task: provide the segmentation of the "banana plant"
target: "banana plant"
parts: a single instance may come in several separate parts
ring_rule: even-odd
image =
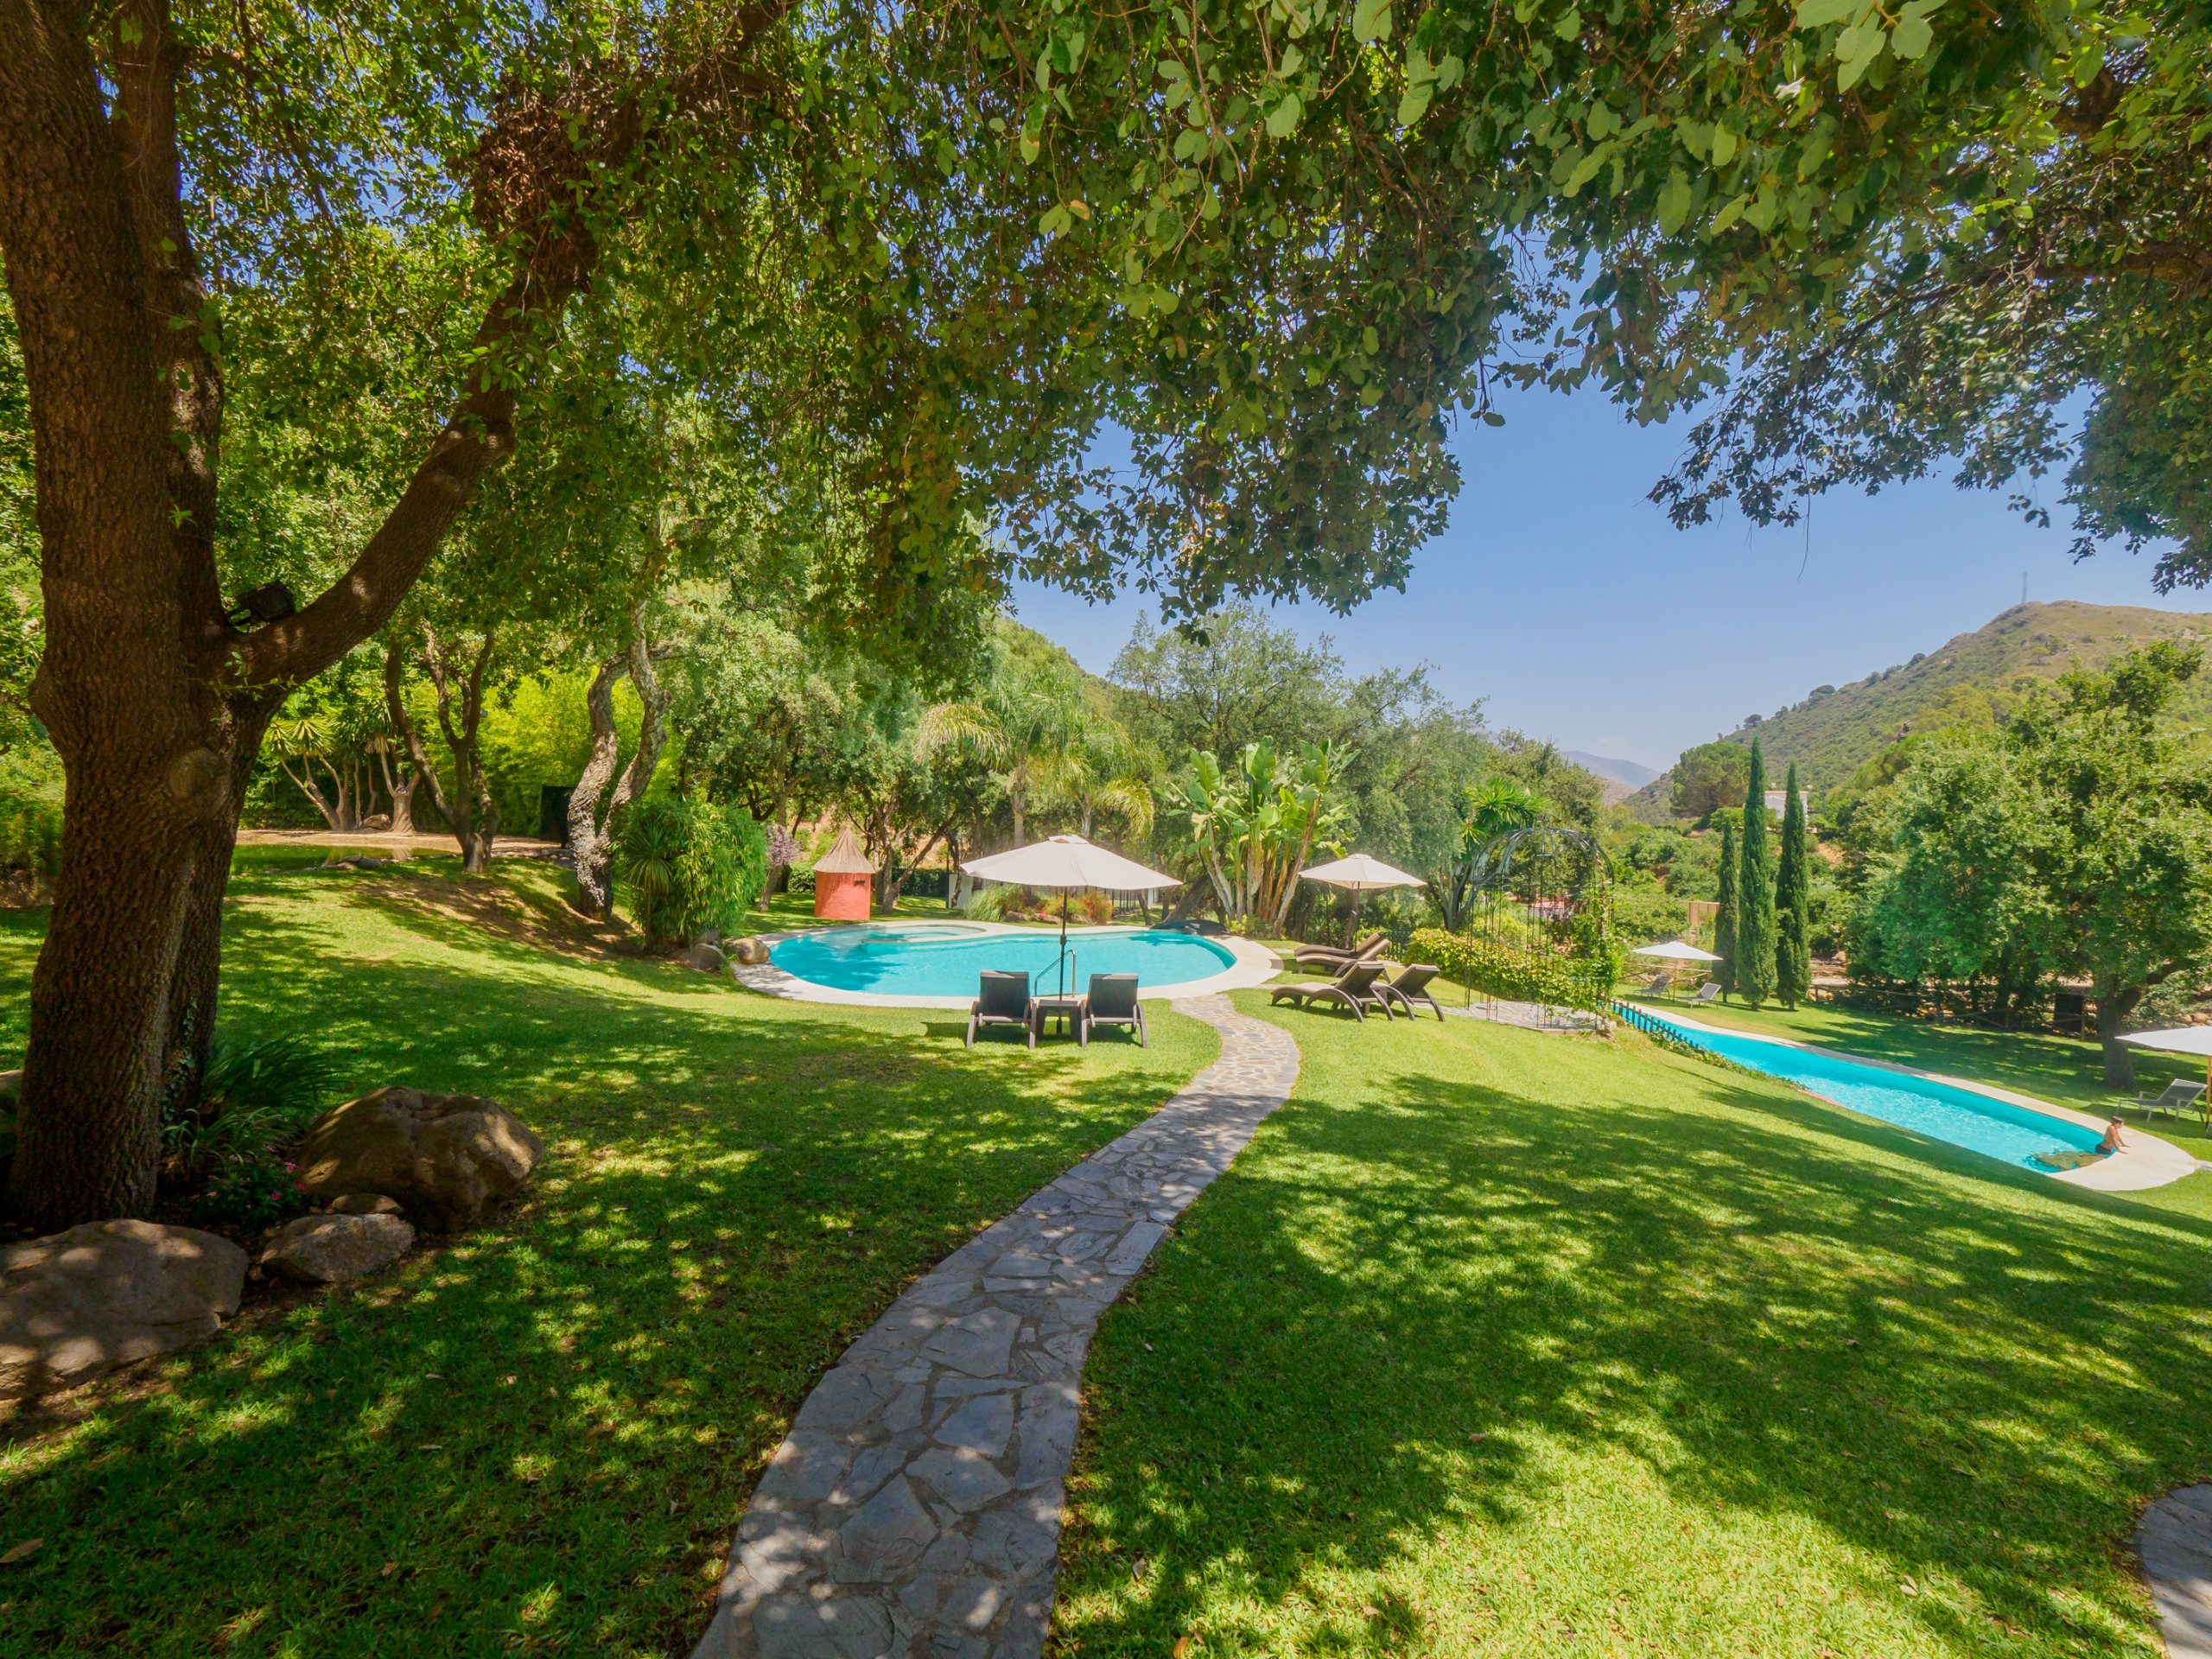
[[[1299,870],[1319,848],[1341,852],[1338,836],[1350,817],[1338,783],[1350,753],[1340,745],[1308,746],[1295,762],[1286,762],[1269,742],[1247,744],[1233,766],[1224,768],[1211,753],[1194,753],[1187,777],[1167,785],[1168,817],[1185,824],[1224,912],[1279,931],[1286,921]]]

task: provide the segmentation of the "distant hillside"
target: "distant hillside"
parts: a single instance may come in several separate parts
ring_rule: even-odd
[[[1632,760],[1602,757],[1581,752],[1563,751],[1566,760],[1601,778],[1625,786],[1625,791],[1633,791],[1649,784],[1660,774],[1658,770]]]
[[[1727,734],[1733,742],[1760,741],[1771,780],[1794,760],[1816,798],[1847,780],[1864,761],[1909,732],[1959,721],[2001,718],[2022,694],[2077,665],[2095,668],[2117,653],[2163,639],[2212,640],[2212,615],[2058,601],[2014,606],[1974,632],[1958,635],[1936,650],[1842,687],[1818,686],[1805,701]],[[1628,799],[1630,811],[1656,823],[1667,817],[1672,778],[1664,773]],[[2186,719],[2212,718],[2212,671],[2187,686],[2175,711]]]

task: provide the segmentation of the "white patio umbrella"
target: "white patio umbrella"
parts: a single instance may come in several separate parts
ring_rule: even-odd
[[[2208,1122],[2212,1122],[2212,1027],[2188,1027],[2123,1034],[2118,1039],[2126,1044],[2161,1051],[2203,1057],[2207,1062],[2206,1090],[2202,1101],[2206,1109]]]
[[[1675,960],[1716,962],[1723,959],[1719,956],[1679,940],[1668,942],[1656,945],[1633,948],[1631,954]]]
[[[1058,967],[1060,989],[1064,993],[1066,956],[1067,893],[1077,889],[1096,888],[1123,893],[1182,886],[1179,879],[1157,873],[1075,835],[1061,835],[1019,849],[963,862],[962,870],[985,880],[1059,891],[1063,897]]]
[[[1359,893],[1423,886],[1422,880],[1362,853],[1299,872],[1301,878],[1333,885]]]

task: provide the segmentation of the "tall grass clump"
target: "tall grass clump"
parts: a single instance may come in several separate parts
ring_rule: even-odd
[[[709,929],[734,931],[765,884],[767,865],[766,836],[750,815],[741,809],[683,798],[662,798],[636,803],[625,814],[616,836],[614,866],[620,897],[654,949],[688,945]]]

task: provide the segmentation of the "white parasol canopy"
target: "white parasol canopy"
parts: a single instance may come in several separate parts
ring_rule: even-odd
[[[1298,873],[1304,879],[1319,881],[1360,893],[1395,888],[1415,887],[1424,885],[1421,880],[1364,854],[1357,854]]]
[[[1078,835],[1060,835],[1020,849],[963,862],[961,868],[969,874],[986,880],[1066,892],[1084,887],[1132,893],[1183,885],[1179,879],[1155,872],[1092,843]],[[1056,963],[1061,991],[1065,989],[1067,905],[1064,895],[1060,933],[1060,955]]]
[[[1672,960],[1715,962],[1722,960],[1721,957],[1681,941],[1669,941],[1661,944],[1634,948],[1632,954]]]
[[[2185,1027],[2176,1028],[2123,1034],[2117,1039],[2125,1044],[2169,1052],[2212,1058],[2212,1027]]]
[[[989,880],[1063,891],[1090,887],[1126,893],[1182,886],[1179,879],[1155,872],[1073,834],[1056,836],[1026,847],[963,862],[961,868],[969,874]]]

